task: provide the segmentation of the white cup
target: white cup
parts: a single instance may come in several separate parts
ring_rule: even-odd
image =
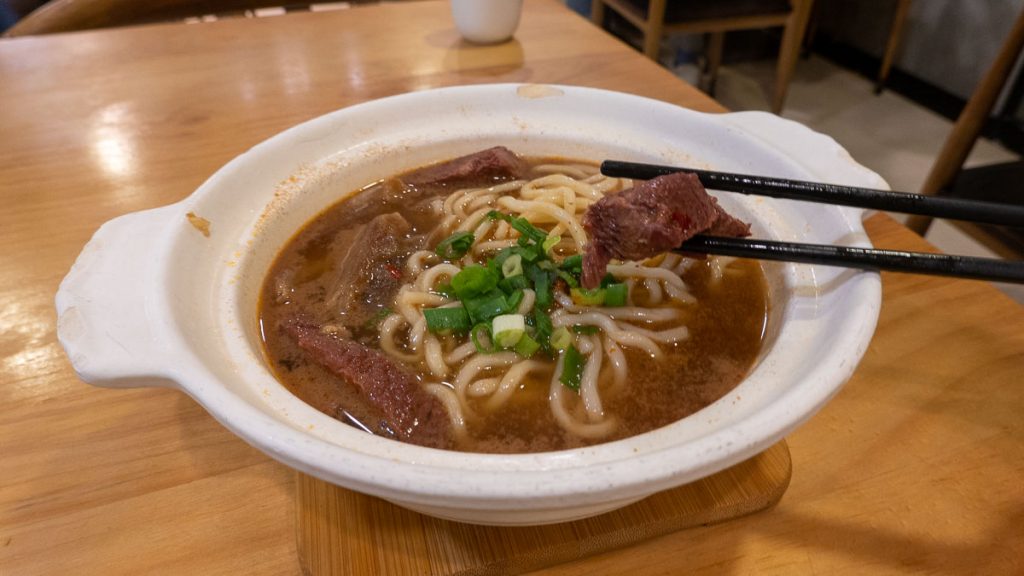
[[[521,11],[522,0],[451,0],[452,13],[458,30],[465,39],[471,42],[485,44],[503,42],[511,38],[518,25]]]

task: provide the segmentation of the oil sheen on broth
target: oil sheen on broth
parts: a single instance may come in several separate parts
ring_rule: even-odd
[[[673,253],[648,260],[639,267],[623,263],[609,268],[616,283],[627,285],[628,304],[609,307],[575,299],[559,265],[581,249],[579,231],[537,211],[535,202],[549,202],[577,220],[593,197],[630,187],[630,182],[602,177],[591,163],[549,158],[522,159],[512,172],[419,170],[367,186],[328,208],[297,232],[278,255],[264,283],[258,307],[266,358],[276,376],[291,392],[320,411],[375,434],[455,450],[502,453],[552,451],[620,439],[671,424],[723,397],[746,376],[761,349],[768,309],[767,284],[758,262],[720,258],[685,259]],[[583,383],[589,363],[601,365],[587,392],[569,388],[558,380],[569,371],[564,348],[537,349],[528,359],[491,341],[487,329],[478,333],[488,354],[477,351],[469,334],[429,330],[415,324],[424,309],[458,307],[450,287],[452,274],[476,261],[483,266],[501,249],[525,244],[516,228],[500,218],[486,218],[492,209],[513,219],[524,216],[538,229],[561,237],[541,258],[551,262],[551,305],[543,311],[560,337],[567,328],[574,349],[583,359]],[[452,422],[439,441],[420,441],[413,430],[407,438],[387,416],[389,408],[369,398],[376,393],[337,370],[329,353],[311,353],[287,327],[299,317],[328,345],[335,341],[356,343],[361,378],[366,365],[409,375],[418,399],[437,401]],[[434,247],[460,229],[475,235],[467,256],[444,259],[434,253]],[[536,310],[522,315],[528,320],[525,334],[537,336]],[[433,266],[455,267],[427,278]]]

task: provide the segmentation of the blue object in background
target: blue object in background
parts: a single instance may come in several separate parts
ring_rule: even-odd
[[[0,34],[15,24],[19,18],[15,12],[9,0],[0,0]]]
[[[572,9],[585,17],[589,18],[591,14],[591,0],[567,0],[567,5]]]

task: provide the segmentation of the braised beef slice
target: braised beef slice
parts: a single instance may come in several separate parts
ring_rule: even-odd
[[[410,237],[411,225],[397,212],[378,216],[365,225],[352,242],[341,263],[337,266],[333,284],[335,288],[328,298],[326,303],[341,324],[350,327],[363,326],[389,304],[402,280],[402,271],[405,259],[411,251],[418,249],[425,238]]]
[[[674,173],[643,182],[619,193],[607,195],[589,207],[582,222],[590,237],[584,256],[582,281],[586,288],[596,288],[600,283],[611,259],[630,260],[642,260],[676,248],[694,235],[705,233],[727,236],[741,237],[750,235],[749,225],[727,214],[712,196],[708,195],[696,175],[684,173]]]
[[[513,152],[506,148],[499,146],[430,166],[406,174],[402,179],[406,186],[425,193],[436,194],[446,189],[451,190],[460,186],[471,185],[477,186],[489,181],[494,183],[521,178],[527,170],[527,164]]]
[[[398,209],[399,205],[393,200],[401,197],[403,191],[401,183],[394,179],[386,179],[370,185],[356,192],[345,201],[344,217],[337,222],[337,228],[348,228],[368,221],[372,218]]]
[[[284,322],[281,327],[314,361],[360,390],[370,404],[377,408],[386,420],[388,429],[400,440],[428,447],[445,448],[449,446],[450,422],[445,408],[437,398],[421,388],[415,377],[403,367],[381,352],[367,347],[353,340],[326,333],[315,323],[296,317]]]
[[[399,179],[391,178],[377,182],[357,192],[346,201],[346,215],[340,224],[345,227],[364,222],[377,215],[396,210],[419,212],[426,212],[430,201],[441,195],[447,194],[462,186],[472,185],[477,186],[491,182],[495,183],[522,178],[528,170],[528,165],[513,152],[503,147],[494,147],[482,151],[418,169],[408,173]]]

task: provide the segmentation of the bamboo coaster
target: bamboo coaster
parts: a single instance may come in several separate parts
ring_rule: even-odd
[[[555,525],[509,528],[469,525],[425,516],[379,499],[341,488],[297,472],[297,545],[303,573],[318,576],[381,574],[396,575],[453,575],[518,574],[618,548],[681,529],[720,522],[768,508],[777,503],[788,486],[791,475],[791,459],[784,440],[755,457],[709,477],[678,488],[659,493],[627,507],[592,518]]]

